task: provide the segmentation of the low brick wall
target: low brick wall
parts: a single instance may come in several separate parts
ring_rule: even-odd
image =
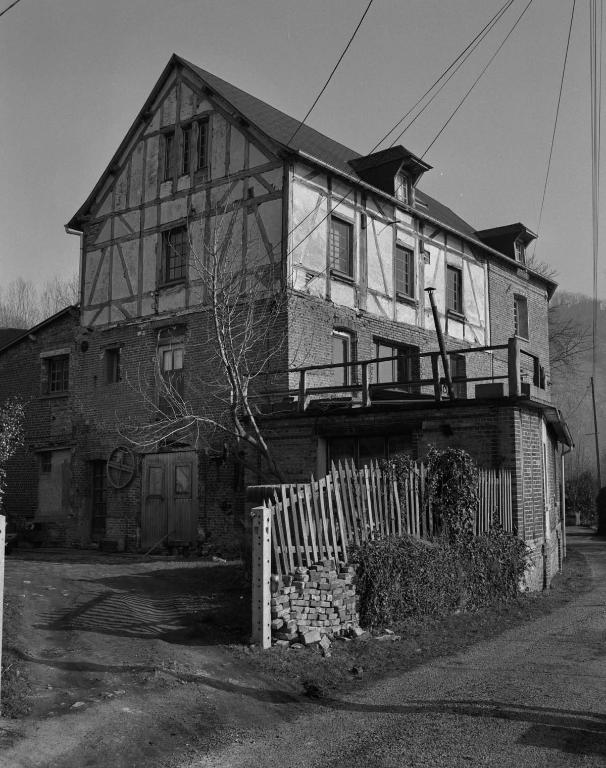
[[[293,574],[273,579],[271,604],[272,634],[277,640],[300,641],[306,644],[319,641],[324,634],[331,637],[352,629],[358,626],[358,617],[356,601],[355,574],[355,567],[329,560],[324,560],[308,568],[304,567],[297,567]]]

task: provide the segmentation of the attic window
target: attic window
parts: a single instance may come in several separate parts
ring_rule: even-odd
[[[406,174],[401,172],[396,175],[395,182],[395,197],[400,201],[406,204],[410,204],[411,195],[410,180],[409,176]]]
[[[514,243],[514,248],[515,260],[525,265],[526,261],[526,256],[525,243],[521,239],[517,239]]]
[[[171,131],[163,134],[163,157],[162,180],[165,181],[171,180],[174,176],[175,137],[175,131]]]

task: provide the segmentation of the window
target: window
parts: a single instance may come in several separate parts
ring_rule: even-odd
[[[519,295],[514,295],[514,335],[524,339],[529,339],[529,333],[528,314],[527,301],[526,297]]]
[[[404,345],[395,345],[375,339],[375,358],[391,357],[396,359],[382,361],[375,364],[375,378],[377,383],[392,383],[403,384],[420,378],[419,347]],[[419,387],[405,386],[405,390],[410,392],[417,391]]]
[[[162,180],[164,181],[171,180],[174,176],[175,135],[175,132],[171,131],[163,134],[163,167]]]
[[[52,451],[45,451],[40,453],[40,472],[44,474],[49,474],[52,470]]]
[[[414,254],[411,249],[396,245],[395,257],[395,279],[396,297],[402,297],[414,298]]]
[[[100,460],[91,462],[92,518],[92,533],[94,537],[104,536],[106,531],[107,499],[107,487],[106,462]]]
[[[47,368],[48,382],[47,393],[52,394],[63,393],[68,391],[69,387],[69,355],[62,355],[54,357],[47,358]]]
[[[159,399],[159,410],[164,413],[173,413],[175,409],[171,407],[170,402],[171,398],[182,399],[184,395],[184,347],[182,342],[175,342],[167,346],[162,346],[158,348],[158,353],[160,372],[164,383],[164,387]]]
[[[167,283],[174,282],[185,279],[187,267],[187,257],[189,249],[189,240],[187,227],[179,227],[163,232],[162,237],[163,265],[163,282]]]
[[[466,399],[467,395],[467,388],[465,381],[458,382],[454,380],[457,378],[466,378],[466,359],[464,355],[453,353],[449,355],[449,360],[451,380],[453,381],[453,390],[454,394],[457,399]]]
[[[114,348],[105,350],[105,377],[106,383],[115,383],[121,381],[120,352],[120,348]]]
[[[190,174],[191,158],[192,125],[182,126],[181,133],[182,140],[181,155],[181,175]]]
[[[352,358],[352,339],[350,333],[335,331],[332,335],[332,364],[345,364],[351,362]],[[333,386],[348,386],[351,382],[351,371],[350,366],[345,366],[332,369]]]
[[[514,243],[514,248],[515,260],[525,265],[525,243],[521,240],[517,239]]]
[[[397,173],[395,180],[395,197],[400,201],[406,204],[410,204],[410,200],[411,196],[410,191],[410,179],[405,173]]]
[[[447,310],[462,315],[463,313],[462,284],[462,271],[458,268],[451,266],[447,266]]]
[[[331,269],[353,278],[353,227],[351,223],[342,220],[335,217],[331,217],[330,226],[329,254],[330,266]]]
[[[197,123],[197,169],[200,170],[208,168],[208,148],[209,126],[209,120],[202,120]]]
[[[372,460],[403,454],[414,455],[414,438],[412,434],[399,434],[390,436],[380,435],[356,435],[341,437],[333,437],[328,439],[327,471],[333,461],[336,465],[339,461],[353,461],[359,467],[366,465]]]

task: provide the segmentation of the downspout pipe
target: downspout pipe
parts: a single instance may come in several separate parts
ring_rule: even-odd
[[[446,351],[441,324],[435,300],[434,293],[436,289],[433,287],[429,287],[424,290],[428,294],[433,316],[444,371],[449,397],[452,401],[456,399],[453,388],[448,357]]]

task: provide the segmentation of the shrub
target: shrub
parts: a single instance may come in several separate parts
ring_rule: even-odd
[[[471,456],[465,451],[458,449],[448,449],[440,451],[432,447],[426,458],[427,474],[427,489],[434,508],[434,515],[438,522],[438,528],[453,543],[465,543],[473,537],[474,519],[477,512],[478,498],[478,470]]]

